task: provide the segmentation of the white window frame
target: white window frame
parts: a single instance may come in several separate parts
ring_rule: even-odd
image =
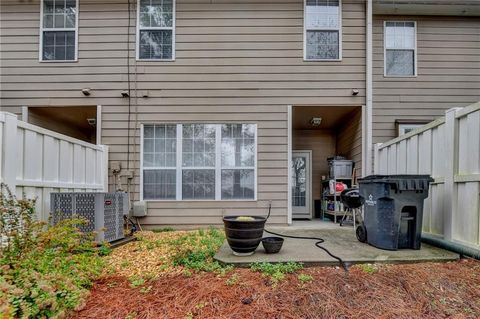
[[[319,28],[315,28],[307,29],[306,24],[306,6],[307,0],[304,0],[303,11],[304,12],[303,17],[303,58],[304,62],[326,62],[330,61],[331,62],[335,62],[342,61],[342,33],[343,28],[342,19],[342,0],[338,0],[339,2],[339,23],[338,28],[325,27]],[[339,55],[338,59],[307,59],[307,41],[306,37],[307,31],[339,31]]]
[[[44,0],[40,0],[40,31],[39,54],[39,62],[54,63],[61,63],[78,62],[78,46],[79,12],[80,12],[79,7],[79,0],[76,0],[76,11],[75,24],[75,28],[44,28],[43,22],[44,18]],[[75,31],[75,60],[43,60],[43,35],[44,31]]]
[[[406,134],[406,132],[404,132],[408,129],[414,130],[421,127],[425,125],[426,124],[410,124],[404,123],[406,124],[398,124],[398,133],[397,131],[398,136],[400,136]]]
[[[142,123],[140,127],[140,200],[148,202],[207,202],[212,201],[233,202],[237,201],[248,202],[252,202],[257,201],[258,187],[258,127],[257,123],[247,122],[201,123],[173,123],[164,122],[160,123]],[[183,138],[183,124],[195,124],[216,125],[216,154],[214,171],[215,169],[215,199],[182,199],[182,175],[183,169],[190,169],[187,167],[183,167],[183,160],[182,162],[183,150],[182,144]],[[176,199],[144,199],[144,165],[144,127],[150,125],[177,125],[177,144],[176,167],[171,169],[176,169]],[[223,167],[221,163],[221,127],[225,124],[247,124],[254,125],[254,141],[255,145],[254,156],[254,167]],[[254,197],[245,199],[221,199],[221,173],[222,169],[254,169]],[[200,166],[194,169],[202,169]],[[212,169],[210,166],[204,169]],[[150,167],[146,169],[155,169]]]
[[[390,20],[385,20],[383,24],[383,42],[384,52],[383,56],[384,64],[384,77],[394,77],[392,78],[398,77],[402,78],[417,77],[417,25],[416,21],[404,21],[394,20],[396,21]],[[388,75],[386,71],[387,71],[386,64],[386,54],[387,50],[386,43],[386,26],[387,22],[391,22],[395,23],[399,22],[404,23],[413,23],[414,25],[414,49],[413,47],[414,53],[414,74],[412,75]],[[401,50],[405,48],[399,48],[397,49],[389,49],[392,50]]]
[[[153,62],[171,62],[175,61],[176,57],[176,0],[172,0],[172,27],[140,27],[140,0],[137,0],[136,33],[136,61]],[[142,59],[139,57],[140,49],[140,30],[172,30],[172,57],[169,59]]]

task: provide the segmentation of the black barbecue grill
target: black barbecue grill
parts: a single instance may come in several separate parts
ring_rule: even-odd
[[[346,223],[353,223],[354,229],[358,223],[359,225],[356,230],[357,239],[363,243],[366,239],[366,235],[365,228],[363,225],[363,221],[361,208],[365,201],[365,197],[361,196],[358,189],[353,188],[343,190],[340,195],[340,199],[344,207],[345,212],[340,222],[340,226]]]

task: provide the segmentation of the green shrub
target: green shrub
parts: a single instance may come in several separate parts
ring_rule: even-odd
[[[285,279],[285,275],[289,273],[293,273],[303,268],[303,264],[294,262],[278,263],[257,262],[250,265],[250,269],[255,272],[260,272],[265,276],[269,277],[273,284],[275,285],[279,282]]]
[[[54,225],[49,225],[35,220],[35,200],[21,200],[12,195],[6,187],[2,184],[0,194],[0,233],[5,235],[3,239],[5,243],[0,247],[0,313],[6,314],[6,317],[29,318],[60,318],[66,316],[68,311],[79,308],[84,301],[93,280],[100,274],[103,264],[93,241],[93,234],[84,234],[78,230],[78,226],[86,224],[86,220],[76,219],[66,219]]]

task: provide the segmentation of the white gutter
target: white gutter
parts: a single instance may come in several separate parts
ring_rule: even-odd
[[[373,54],[372,27],[372,16],[373,12],[372,7],[372,0],[367,0],[366,7],[366,102],[363,127],[364,132],[363,155],[362,176],[371,175],[373,166],[372,164],[373,148],[372,131],[373,101],[372,97],[373,93],[372,86],[372,77],[373,67],[372,58]]]

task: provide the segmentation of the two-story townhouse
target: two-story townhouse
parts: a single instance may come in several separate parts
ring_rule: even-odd
[[[265,214],[267,205],[272,202],[272,223],[285,224],[296,218],[310,218],[313,214],[313,202],[321,197],[321,181],[328,173],[327,157],[342,155],[355,161],[356,175],[369,175],[372,165],[372,143],[386,140],[422,121],[433,119],[448,108],[480,100],[480,12],[478,1],[439,2],[431,1],[342,0],[237,1],[175,0],[31,0],[1,0],[1,108],[18,114],[29,122],[89,141],[110,145],[109,166],[122,169],[124,182],[134,199],[147,201],[148,213],[142,220],[143,225],[200,225],[219,224],[223,214]],[[117,179],[111,176],[111,189],[115,188]]]

